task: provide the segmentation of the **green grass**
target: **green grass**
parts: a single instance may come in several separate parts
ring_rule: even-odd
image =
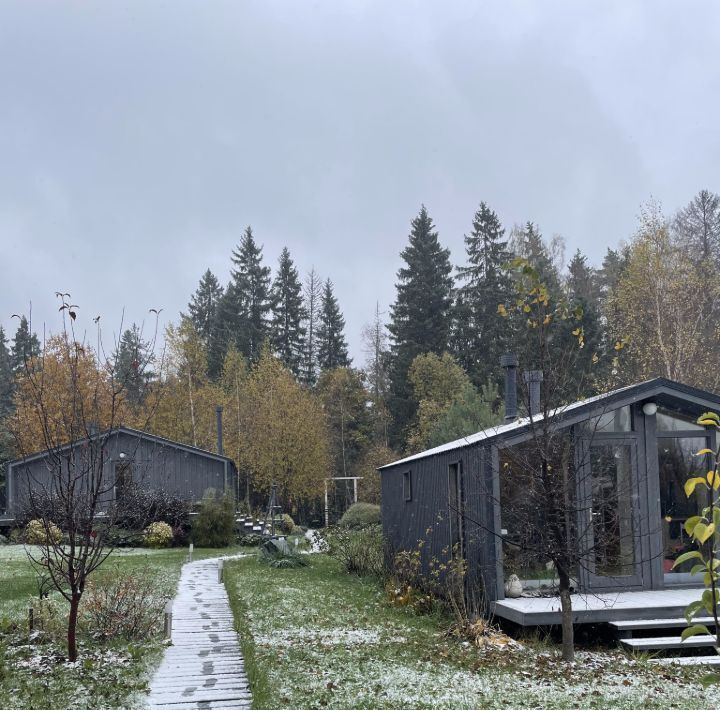
[[[228,563],[225,578],[242,643],[256,710],[280,707],[305,708],[545,708],[627,708],[646,707],[716,708],[720,701],[720,691],[704,692],[683,673],[635,662],[616,651],[580,651],[574,668],[560,663],[556,648],[548,644],[528,644],[520,650],[478,648],[446,634],[450,620],[440,615],[422,616],[389,605],[378,581],[348,576],[335,561],[324,555],[311,555],[311,567],[286,570],[269,568],[251,557]]]
[[[161,655],[163,647],[159,636],[150,640],[134,643],[120,641],[104,642],[81,636],[79,646],[80,658],[77,664],[64,663],[63,627],[30,642],[27,627],[28,606],[37,604],[38,587],[35,573],[22,545],[0,546],[0,697],[2,710],[26,708],[61,710],[65,708],[122,708],[141,707],[150,676]],[[95,580],[131,573],[151,577],[159,597],[173,595],[178,581],[180,569],[187,556],[185,547],[162,550],[134,549],[117,549],[94,575]],[[239,548],[223,549],[195,549],[193,560],[238,552]],[[64,618],[65,603],[55,595],[53,601],[60,609]]]

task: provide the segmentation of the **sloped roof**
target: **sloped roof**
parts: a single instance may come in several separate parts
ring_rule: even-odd
[[[119,433],[123,433],[140,438],[156,442],[163,445],[168,446],[206,457],[229,462],[234,466],[233,460],[229,457],[191,445],[171,440],[164,437],[140,430],[125,426],[119,426],[93,435],[99,438],[106,437]],[[19,458],[7,463],[11,466],[21,463],[26,463],[48,455],[48,450],[44,450]],[[63,451],[78,445],[88,440],[84,437],[64,445],[53,450],[59,451]]]
[[[655,378],[650,380],[616,389],[603,394],[597,395],[557,408],[549,413],[549,418],[556,419],[560,422],[566,419],[575,419],[587,411],[587,417],[596,414],[598,409],[602,410],[601,406],[607,408],[616,402],[630,398],[641,399],[653,396],[661,392],[671,393],[680,399],[687,398],[703,401],[709,405],[720,405],[720,396],[665,378]],[[508,423],[495,426],[398,460],[378,468],[379,471],[454,450],[511,436],[529,431],[532,424],[542,420],[543,415],[532,417],[522,417]]]

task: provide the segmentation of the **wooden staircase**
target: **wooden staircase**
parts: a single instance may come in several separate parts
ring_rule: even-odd
[[[651,658],[650,662],[655,664],[720,666],[720,655],[715,651],[716,639],[714,635],[699,635],[690,637],[684,641],[681,638],[681,633],[688,625],[684,617],[671,618],[630,620],[619,620],[608,623],[617,632],[621,645],[630,650],[638,652],[663,653],[661,657]],[[714,619],[707,617],[697,617],[692,623],[703,624],[713,631],[714,627]],[[678,655],[685,650],[700,651],[694,655]]]

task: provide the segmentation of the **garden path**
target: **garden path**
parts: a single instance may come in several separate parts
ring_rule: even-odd
[[[177,594],[173,602],[172,645],[167,648],[162,662],[151,681],[148,708],[168,710],[202,710],[251,708],[250,690],[226,589],[218,579],[219,557],[188,563],[183,566]]]

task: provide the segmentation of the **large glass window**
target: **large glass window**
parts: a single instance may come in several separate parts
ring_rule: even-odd
[[[695,418],[687,416],[661,408],[659,408],[656,415],[657,428],[658,432],[665,431],[702,431],[703,427],[697,423]]]
[[[635,543],[636,531],[633,511],[634,489],[634,478],[632,474],[631,448],[629,444],[610,443],[590,446],[591,493],[592,497],[591,511],[592,523],[592,555],[595,565],[595,575],[607,577],[627,576],[635,573],[636,557]]]
[[[689,572],[692,565],[692,561],[673,569],[673,562],[681,554],[692,549],[691,541],[685,532],[683,525],[688,518],[699,513],[708,503],[706,489],[702,486],[697,487],[694,494],[688,498],[684,490],[684,483],[690,476],[705,473],[705,462],[702,457],[693,456],[697,451],[707,446],[705,437],[682,438],[678,437],[658,437],[658,460],[664,556],[664,571],[668,574]]]
[[[557,580],[556,570],[547,552],[563,543],[557,537],[564,534],[573,539],[576,534],[575,524],[576,486],[573,445],[569,435],[556,438],[548,469],[543,474],[538,443],[533,441],[500,451],[500,501],[503,544],[503,570],[506,581],[512,573],[519,577],[525,589],[555,585]],[[567,510],[561,504],[566,494],[568,503]]]
[[[591,435],[595,433],[607,433],[628,432],[632,430],[631,421],[631,413],[629,405],[608,411],[598,416],[589,419],[583,427],[586,433]]]

